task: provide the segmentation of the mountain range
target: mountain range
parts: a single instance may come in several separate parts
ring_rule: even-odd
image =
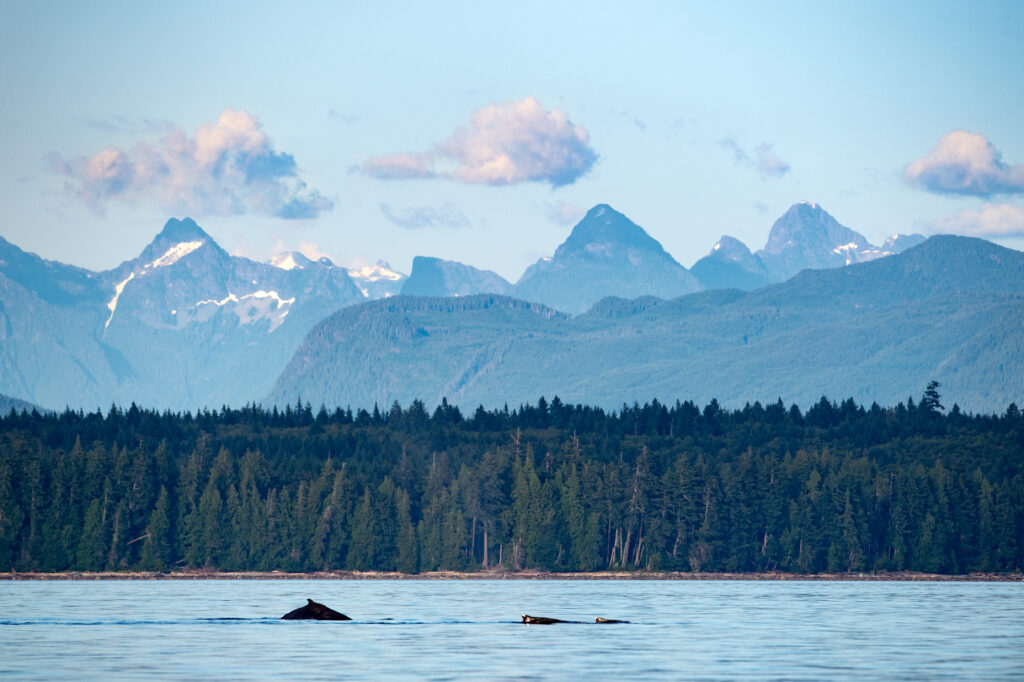
[[[894,256],[839,269],[806,270],[786,282],[747,292],[732,289],[707,291],[670,300],[606,298],[583,315],[572,317],[542,305],[495,295],[448,298],[398,297],[343,309],[314,328],[278,380],[268,401],[281,404],[304,400],[331,405],[405,404],[417,397],[433,404],[445,397],[455,404],[497,407],[533,401],[539,395],[613,408],[635,401],[689,399],[705,402],[715,398],[727,404],[782,398],[807,406],[826,394],[891,405],[921,392],[930,379],[938,379],[952,402],[974,411],[1001,411],[1024,395],[1024,254],[977,239],[939,236]]]
[[[416,397],[492,403],[520,396],[535,400],[540,391],[578,397],[583,402],[705,395],[703,385],[679,369],[700,359],[698,364],[714,359],[684,351],[680,343],[724,353],[722,361],[748,372],[737,386],[725,381],[707,389],[720,400],[758,394],[757,386],[804,396],[804,386],[822,385],[821,392],[834,393],[826,381],[759,382],[756,364],[725,352],[738,337],[764,352],[768,341],[737,322],[724,331],[731,315],[763,319],[766,304],[796,311],[786,319],[820,330],[824,320],[834,319],[824,294],[839,285],[825,281],[809,296],[793,283],[810,281],[790,274],[806,267],[833,268],[821,276],[838,278],[926,246],[919,235],[895,236],[878,248],[812,203],[794,204],[772,227],[767,244],[755,254],[737,240],[724,236],[690,271],[675,261],[651,235],[606,204],[593,207],[551,256],[533,264],[514,285],[495,273],[435,257],[416,257],[409,277],[384,262],[358,269],[340,268],[327,258],[312,260],[296,252],[276,255],[268,264],[230,255],[191,219],[168,221],[139,256],[110,270],[94,272],[37,257],[0,238],[0,393],[50,408],[136,403],[175,409],[297,398],[356,405]],[[930,246],[922,263],[941,255],[948,267],[971,268],[956,275],[964,286],[945,297],[965,306],[972,278],[985,276],[993,261],[952,261]],[[959,332],[976,331],[984,322],[995,338],[1010,338],[982,317],[956,318]],[[883,298],[886,287],[905,285],[885,279],[887,270],[870,270]],[[997,374],[991,374],[993,406],[1007,395]],[[754,295],[777,297],[753,312],[742,312]],[[632,384],[605,386],[609,376],[629,376]],[[933,368],[933,373],[967,366],[962,359]],[[643,368],[653,362],[661,369],[642,382]],[[942,297],[905,298],[930,306]],[[412,362],[423,351],[448,354]],[[779,361],[780,348],[773,347],[765,362]],[[862,314],[879,312],[864,298]],[[1017,253],[1000,249],[1008,263]]]
[[[725,235],[714,246],[709,254],[695,263],[691,271],[706,289],[731,288],[750,290],[772,283],[785,281],[805,269],[827,269],[868,261],[902,252],[923,242],[926,238],[921,234],[893,235],[880,246],[871,245],[863,235],[841,224],[817,204],[810,202],[798,202],[773,224],[765,247],[754,254],[738,239]]]
[[[401,289],[401,294],[433,296],[463,296],[478,293],[495,293],[544,304],[561,311],[578,315],[606,296],[635,297],[649,295],[667,299],[706,289],[735,288],[748,291],[773,283],[785,281],[802,270],[834,268],[893,255],[925,241],[924,235],[893,235],[881,246],[872,245],[862,234],[842,225],[816,203],[798,202],[774,223],[765,246],[754,254],[738,239],[725,235],[688,271],[643,229],[605,203],[592,207],[551,257],[542,258],[528,268],[514,285],[496,274],[453,261],[421,257],[414,260],[412,273]]]
[[[773,224],[765,247],[754,253],[738,239],[725,235],[689,271],[664,250],[661,244],[635,223],[605,203],[592,207],[550,258],[545,256],[529,267],[514,285],[495,273],[453,261],[424,257],[415,258],[412,273],[401,289],[401,294],[427,296],[463,296],[478,293],[494,293],[545,304],[561,311],[579,315],[606,296],[634,297],[649,295],[667,299],[706,289],[735,288],[748,291],[773,283],[785,281],[802,270],[840,267],[899,253],[924,241],[923,235],[893,235],[881,246],[872,246],[862,234],[842,225],[816,203],[798,202]]]

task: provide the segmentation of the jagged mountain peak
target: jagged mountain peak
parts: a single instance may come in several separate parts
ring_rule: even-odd
[[[211,256],[217,260],[229,258],[227,252],[191,218],[178,219],[170,218],[164,227],[144,249],[138,257],[124,263],[114,270],[119,277],[131,271],[141,275],[143,270],[152,271],[174,264],[193,253],[205,249],[212,250]]]
[[[800,246],[816,248],[826,247],[830,250],[843,246],[850,246],[859,249],[866,248],[870,246],[863,235],[841,224],[818,204],[806,201],[801,201],[791,206],[773,225],[767,242],[763,250],[767,254],[777,255],[794,246]]]
[[[170,218],[157,236],[158,239],[165,239],[169,241],[176,241],[213,240],[192,218],[186,217],[182,219]]]
[[[751,253],[750,249],[741,241],[728,235],[723,235],[707,255],[696,262],[689,271],[708,289],[732,288],[745,290],[756,289],[769,283],[770,279],[766,270],[759,257]]]
[[[623,214],[617,211],[607,204],[598,204],[589,210],[582,220],[574,227],[569,237],[556,251],[554,256],[555,260],[575,254],[594,254],[606,251],[609,246],[621,246],[655,252],[667,255],[661,244]]]
[[[427,296],[462,296],[487,293],[507,295],[512,293],[512,285],[503,278],[492,271],[480,269],[455,261],[426,256],[416,256],[413,261],[412,271],[402,286],[401,293],[406,295]]]
[[[728,235],[723,235],[714,245],[708,255],[735,261],[742,261],[751,257],[752,253],[748,247],[740,240]]]
[[[629,298],[652,295],[664,298],[671,298],[700,289],[700,283],[642,228],[607,204],[598,204],[589,210],[586,215],[573,229],[570,235],[556,250],[553,257],[540,259],[526,270],[515,286],[515,296],[537,302],[574,314],[582,312],[601,299],[608,295]]]

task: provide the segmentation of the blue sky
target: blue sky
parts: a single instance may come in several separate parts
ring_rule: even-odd
[[[549,1],[494,8],[487,3],[310,3],[287,8],[278,3],[5,3],[0,32],[0,125],[4,131],[0,194],[5,213],[0,236],[49,258],[101,270],[135,256],[171,216],[191,215],[229,251],[263,260],[284,249],[300,249],[350,265],[385,260],[407,273],[414,255],[438,255],[496,271],[514,281],[535,259],[552,253],[587,207],[607,202],[640,224],[686,267],[706,253],[722,233],[738,237],[755,250],[764,244],[772,222],[797,200],[812,200],[877,244],[894,231],[978,234],[1015,248],[1024,248],[1024,3],[640,3],[553,3]]]

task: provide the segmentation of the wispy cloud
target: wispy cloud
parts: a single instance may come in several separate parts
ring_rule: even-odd
[[[574,124],[561,110],[546,111],[536,98],[530,97],[522,100],[495,104],[473,111],[469,125],[458,129],[447,139],[426,152],[398,153],[373,157],[362,164],[362,172],[384,180],[439,178],[477,184],[504,185],[528,182],[544,182],[556,187],[571,184],[588,172],[597,160],[597,154],[589,144],[589,134],[582,126]]]
[[[419,206],[400,208],[384,202],[380,206],[382,212],[387,220],[400,227],[412,230],[438,227],[455,229],[467,227],[471,224],[467,217],[453,204],[446,202],[439,206]]]
[[[644,121],[627,110],[624,109],[619,112],[621,117],[634,126],[639,132],[645,132],[648,126]]]
[[[359,118],[351,114],[343,112],[330,108],[327,112],[327,117],[334,120],[337,120],[347,125],[351,125],[358,122]]]
[[[731,152],[736,163],[748,163],[750,159],[747,153],[742,148],[734,138],[730,137],[720,139],[718,144]]]
[[[576,224],[583,218],[586,213],[586,207],[576,204],[559,200],[546,205],[546,214],[549,220],[559,225],[564,226]]]
[[[1024,236],[1024,206],[1005,204],[987,204],[977,211],[965,210],[945,215],[927,225],[929,231],[935,233],[949,233],[983,237],[1001,237]]]
[[[789,164],[780,158],[773,150],[771,144],[766,143],[762,143],[755,148],[756,156],[756,162],[755,166],[763,177],[779,178],[789,172],[790,168]]]
[[[780,178],[790,171],[790,165],[773,151],[773,145],[768,143],[761,143],[748,153],[733,137],[725,137],[719,141],[719,145],[730,151],[736,163],[750,167],[758,171],[763,179],[772,178]]]
[[[301,180],[293,155],[276,151],[257,118],[244,111],[226,109],[216,122],[200,126],[190,138],[179,128],[172,128],[158,143],[140,142],[130,149],[110,146],[87,158],[65,159],[58,154],[50,155],[51,169],[68,179],[68,188],[95,212],[102,213],[111,201],[153,201],[169,212],[203,215],[265,214],[287,219],[313,218],[333,207],[333,203]]]
[[[115,115],[104,117],[92,117],[85,119],[85,123],[92,128],[105,132],[112,133],[151,134],[158,134],[167,132],[174,127],[172,123],[166,120],[143,117],[128,117]]]
[[[924,157],[908,164],[904,170],[904,178],[909,184],[933,193],[986,197],[999,194],[1024,194],[1024,165],[1009,165],[1002,161],[1001,154],[983,135],[962,130],[955,130],[941,137],[935,148]]]

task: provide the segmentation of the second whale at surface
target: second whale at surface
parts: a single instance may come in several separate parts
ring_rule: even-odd
[[[522,623],[527,624],[546,625],[564,623],[582,623],[582,621],[569,621],[546,617],[542,617],[532,616],[524,614],[522,617]],[[629,621],[613,619],[609,619],[598,617],[593,621],[597,624],[606,624],[629,623]]]

